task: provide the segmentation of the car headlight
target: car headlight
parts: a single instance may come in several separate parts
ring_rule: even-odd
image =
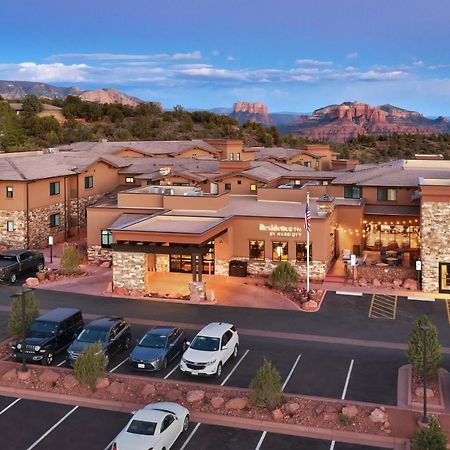
[[[35,352],[39,352],[41,348],[40,346],[35,346],[34,349]]]
[[[16,348],[20,350],[22,348],[22,344],[20,343],[19,342],[16,346]]]
[[[185,363],[188,361],[183,357],[182,356],[181,360],[184,364]]]
[[[206,363],[206,366],[209,366],[215,363],[216,361],[216,359],[212,360]]]

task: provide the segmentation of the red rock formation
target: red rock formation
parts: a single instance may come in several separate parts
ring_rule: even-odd
[[[142,101],[134,97],[129,96],[113,88],[107,88],[105,89],[100,89],[84,91],[78,95],[83,101],[93,102],[107,104],[120,104],[129,106],[134,107],[143,102]]]
[[[272,122],[269,117],[268,107],[262,103],[254,103],[238,101],[234,103],[233,107],[233,111],[231,115],[237,119],[241,124],[247,121],[260,123],[267,126],[271,126]]]

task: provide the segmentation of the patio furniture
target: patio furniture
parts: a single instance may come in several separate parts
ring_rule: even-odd
[[[392,257],[388,257],[387,260],[389,266],[396,266],[397,264],[397,258]]]
[[[397,251],[395,250],[388,250],[387,252],[386,250],[386,255],[389,257],[397,257]]]

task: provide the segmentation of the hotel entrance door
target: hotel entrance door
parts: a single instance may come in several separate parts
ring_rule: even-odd
[[[192,266],[191,255],[170,254],[170,272],[192,273]],[[207,254],[203,257],[203,274],[214,274],[214,243],[213,241],[209,243],[209,250]]]
[[[446,263],[440,262],[439,265],[439,292],[444,293],[450,293],[450,263]]]

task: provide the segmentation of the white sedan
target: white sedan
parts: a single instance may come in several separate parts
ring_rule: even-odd
[[[188,429],[189,421],[189,411],[181,405],[170,402],[160,402],[147,405],[142,409],[134,413],[131,419],[115,439],[112,445],[112,450],[169,450],[182,432],[184,432]]]

